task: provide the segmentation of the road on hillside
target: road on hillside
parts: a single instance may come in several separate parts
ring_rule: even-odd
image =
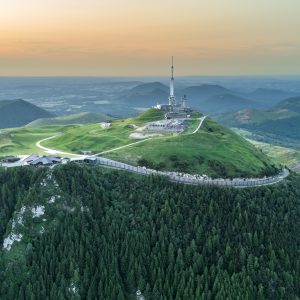
[[[204,116],[198,119],[200,120],[198,127],[190,134],[194,134],[197,133],[200,128],[201,128],[202,124],[207,116]]]
[[[247,179],[235,178],[231,180],[227,179],[209,179],[203,178],[199,179],[197,176],[189,174],[177,175],[171,172],[165,172],[153,170],[149,170],[142,167],[137,167],[126,164],[121,162],[115,161],[102,157],[97,157],[95,163],[118,169],[121,169],[140,174],[145,175],[160,175],[168,177],[172,181],[186,184],[203,185],[216,185],[220,186],[243,187],[256,187],[274,184],[278,183],[290,175],[287,169],[282,170],[278,175],[272,177],[264,178],[253,178]],[[45,147],[40,144],[43,142],[57,137],[61,135],[55,135],[50,137],[42,139],[36,143],[36,146],[44,151],[49,154],[59,154],[63,155],[77,157],[72,160],[80,162],[86,159],[82,156],[76,155],[72,153],[65,152],[58,150]],[[149,138],[144,140],[139,141],[115,148],[101,152],[100,154],[108,153],[109,152],[118,150],[136,144],[146,141],[154,138]],[[206,117],[199,118],[199,124],[195,130],[190,134],[194,134],[198,132],[202,125]]]
[[[42,145],[43,142],[53,139],[59,136],[60,135],[55,135],[43,139],[37,142],[36,145],[37,148],[41,149],[47,153],[47,154],[58,155],[78,156],[80,156],[73,153],[66,152],[58,150],[59,149],[54,149],[43,146]],[[131,143],[118,147],[103,151],[96,154],[95,153],[96,156],[108,153],[119,150],[141,143],[148,141],[155,138],[156,137],[152,137],[148,138]],[[198,132],[202,125],[206,117],[207,116],[202,116],[204,117],[199,118],[199,123],[196,129],[191,133],[189,134],[194,134]]]
[[[151,138],[146,138],[142,140],[135,142],[111,149],[95,154],[96,156],[112,152],[118,150],[123,149],[127,147],[147,141],[154,139],[156,138],[154,137],[149,137]],[[199,118],[199,123],[196,129],[191,133],[189,134],[194,134],[198,132],[202,125],[204,120],[205,120],[206,116],[202,116],[204,117]]]
[[[48,137],[39,141],[35,144],[37,148],[41,149],[47,153],[47,154],[58,155],[80,156],[79,155],[72,153],[61,151],[57,149],[50,148],[43,146],[42,147],[42,143],[46,141],[51,140],[59,136],[60,135],[55,135]],[[119,150],[138,144],[154,139],[154,137],[150,137],[152,138],[147,138],[140,141],[135,142],[122,146],[103,151],[95,154],[96,156],[108,153]],[[194,134],[198,132],[202,125],[206,117],[207,116],[202,116],[204,117],[199,118],[199,124],[195,130],[191,133],[189,134]]]
[[[80,156],[72,153],[64,152],[59,150],[48,148],[44,146],[41,145],[41,143],[45,142],[45,141],[53,139],[61,135],[55,135],[43,139],[37,142],[36,143],[36,147],[42,150],[48,154],[57,155],[57,154],[69,156]]]

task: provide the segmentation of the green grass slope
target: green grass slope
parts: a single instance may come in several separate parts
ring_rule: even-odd
[[[43,126],[35,127],[29,126],[21,128],[7,129],[0,130],[0,157],[11,155],[15,155],[37,153],[44,153],[43,150],[36,147],[36,143],[41,140],[48,137],[58,135],[58,137],[52,141],[44,142],[43,145],[56,148],[60,150],[70,151],[76,153],[86,150],[90,150],[95,153],[113,148],[119,146],[134,142],[128,135],[135,130],[129,124],[143,125],[148,120],[157,120],[163,118],[163,112],[152,109],[154,110],[149,110],[132,119],[120,120],[113,120],[111,128],[106,129],[102,129],[99,124],[77,125],[71,125]],[[44,121],[47,122],[48,118]]]
[[[28,127],[15,130],[7,130],[2,133],[2,142],[0,141],[0,155],[19,154],[43,151],[36,148],[35,143],[41,139],[56,135],[57,137],[43,142],[42,146],[61,151],[81,154],[83,150],[135,165],[141,165],[156,169],[191,173],[206,174],[214,177],[261,176],[270,174],[274,171],[271,161],[260,151],[244,139],[228,129],[207,118],[198,132],[192,134],[199,124],[200,113],[192,112],[192,118],[188,121],[186,130],[177,136],[167,132],[162,136],[144,140],[133,139],[130,135],[137,132],[135,128],[144,126],[146,122],[163,119],[164,115],[162,111],[151,109],[134,118],[122,120],[112,120],[110,128],[103,128],[98,124],[38,127]]]
[[[90,151],[95,154],[137,142],[138,140],[131,138],[130,134],[135,132],[134,126],[142,126],[146,123],[152,121],[160,120],[164,118],[164,114],[162,111],[154,109],[149,109],[136,117],[123,120],[113,120],[110,127],[106,129],[101,128],[100,124],[92,124],[81,126],[67,128],[64,132],[64,134],[54,139],[46,141],[43,145],[50,148],[53,148],[69,152],[81,153],[83,151]],[[196,129],[198,122],[191,120],[190,129]],[[192,116],[198,117],[202,114],[195,112]],[[167,134],[168,137],[171,134]]]
[[[153,109],[149,109],[143,112],[133,119],[139,122],[147,122],[160,120],[164,118],[164,114],[161,110]]]
[[[256,136],[249,131],[248,131],[244,129],[234,129],[234,131],[246,139],[253,144],[264,153],[268,156],[279,165],[287,166],[289,168],[297,172],[300,172],[300,151],[290,148],[280,146],[276,146],[268,143],[255,140]]]
[[[72,114],[73,115],[60,116],[52,118],[46,118],[38,119],[26,125],[29,127],[47,126],[56,125],[60,125],[81,124],[88,124],[107,121],[112,119],[112,117],[110,117],[104,114],[95,113],[83,112],[84,113]]]
[[[64,134],[52,140],[47,141],[42,145],[52,148],[57,148],[60,150],[69,151],[79,153],[82,151],[90,151],[96,154],[105,151],[132,143],[137,141],[128,136],[135,131],[132,125],[143,126],[147,121],[158,120],[165,118],[163,112],[155,109],[151,109],[141,113],[138,117],[121,120],[113,120],[110,127],[106,129],[101,128],[100,124],[92,124],[65,129]]]
[[[13,129],[6,129],[0,131],[0,157],[11,155],[25,155],[35,153],[44,154],[44,151],[36,147],[36,142],[42,139],[52,136],[60,134],[69,129],[76,126],[74,124],[69,126],[60,126],[38,127],[25,127]]]
[[[163,137],[137,144],[130,147],[106,154],[107,157],[137,165],[143,165],[157,169],[166,170],[171,170],[190,173],[206,174],[213,177],[260,176],[274,172],[270,159],[266,156],[247,141],[230,130],[218,124],[210,119],[206,119],[201,129],[195,134]]]

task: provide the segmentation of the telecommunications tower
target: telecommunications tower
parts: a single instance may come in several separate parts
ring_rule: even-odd
[[[171,72],[170,87],[169,104],[170,106],[174,106],[176,103],[174,93],[174,70],[173,59],[173,55],[172,57],[172,61]]]

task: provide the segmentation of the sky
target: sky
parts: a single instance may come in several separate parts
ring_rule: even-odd
[[[294,0],[150,0],[2,0],[0,6],[0,76],[143,76],[168,75],[172,54],[175,60],[175,71],[177,75],[287,75],[300,74],[300,0]]]

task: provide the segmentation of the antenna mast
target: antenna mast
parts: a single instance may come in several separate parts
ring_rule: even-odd
[[[169,105],[175,105],[174,87],[174,71],[173,56],[172,57],[171,73],[170,86],[170,92],[169,101]]]

